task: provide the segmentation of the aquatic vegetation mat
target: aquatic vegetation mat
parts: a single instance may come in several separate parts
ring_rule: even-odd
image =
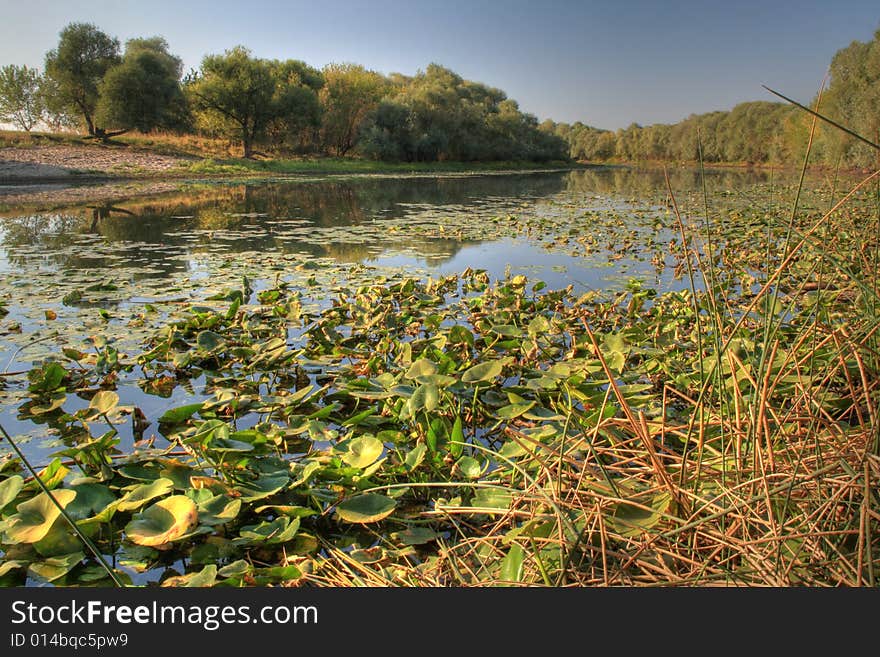
[[[199,298],[186,297],[164,305],[126,338],[93,333],[87,344],[49,350],[26,370],[0,380],[19,420],[55,437],[52,457],[33,474],[15,453],[0,459],[0,584],[47,582],[58,585],[160,584],[164,586],[321,585],[875,585],[880,556],[878,316],[875,197],[866,193],[846,200],[831,191],[792,219],[754,205],[731,205],[711,227],[683,221],[673,198],[657,227],[656,208],[643,214],[645,231],[614,216],[557,201],[544,208],[553,231],[535,237],[610,256],[631,250],[689,285],[659,290],[638,277],[609,290],[555,288],[522,273],[495,278],[475,267],[450,275],[387,275],[355,264],[346,276],[323,260],[301,267],[294,278],[280,260],[275,278],[239,276],[245,262]],[[584,221],[584,212],[608,230],[564,234],[559,227]],[[114,294],[114,280],[83,294]]]

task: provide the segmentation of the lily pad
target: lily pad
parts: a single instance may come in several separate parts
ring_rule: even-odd
[[[463,456],[455,463],[455,469],[463,476],[468,479],[477,479],[480,477],[482,470],[480,463],[475,458],[468,456]]]
[[[461,379],[462,383],[476,383],[489,381],[501,374],[503,368],[499,361],[492,360],[480,363],[470,368],[463,373]]]
[[[93,396],[88,407],[100,414],[106,414],[112,411],[119,403],[119,396],[116,392],[107,390],[101,390]]]
[[[123,512],[139,509],[152,499],[165,495],[173,490],[174,484],[170,479],[162,477],[148,484],[143,484],[136,487],[127,493],[120,501],[118,506],[118,510]]]
[[[0,512],[11,502],[12,502],[21,490],[23,486],[24,482],[23,478],[19,475],[13,475],[0,482]]]
[[[509,491],[495,488],[481,488],[476,491],[472,500],[471,506],[482,509],[486,509],[505,510],[509,508],[513,497]]]
[[[420,545],[425,544],[440,538],[440,535],[431,528],[414,526],[392,535],[399,540],[405,545]]]
[[[46,493],[41,493],[33,498],[21,503],[17,507],[18,513],[11,517],[6,528],[6,535],[11,543],[34,543],[42,539],[48,534],[54,523],[60,517],[60,511],[54,502],[50,499]],[[70,504],[76,496],[76,491],[64,489],[55,491],[52,494],[57,502],[63,508]]]
[[[84,483],[71,486],[70,490],[76,491],[76,498],[64,509],[73,520],[84,520],[103,510],[117,499],[106,485],[97,483]]]
[[[169,578],[162,582],[161,587],[185,587],[189,588],[202,587],[212,587],[216,580],[218,570],[216,564],[208,564],[200,571],[179,576]]]
[[[200,402],[186,405],[170,409],[161,416],[158,421],[161,424],[173,425],[182,423],[189,419],[203,408],[204,403]]]
[[[342,456],[342,460],[353,467],[360,468],[365,468],[377,460],[384,450],[384,446],[382,442],[372,435],[366,434],[350,440],[348,447],[348,451]]]
[[[617,503],[613,514],[608,520],[608,524],[619,534],[626,537],[636,537],[650,530],[658,524],[669,507],[672,500],[670,493],[657,493],[649,502],[649,509],[624,502]]]
[[[184,495],[174,495],[160,501],[135,516],[125,527],[125,532],[128,539],[135,544],[152,547],[159,546],[173,541],[183,536],[198,523],[198,514],[196,504],[189,498]]]
[[[224,345],[226,340],[221,335],[212,331],[204,330],[197,335],[197,344],[200,349],[207,352],[210,352]]]
[[[406,378],[411,379],[417,379],[421,377],[430,376],[438,372],[437,364],[430,360],[422,358],[413,362],[405,374]]]
[[[28,569],[28,572],[41,579],[48,581],[54,581],[62,577],[67,574],[83,560],[85,556],[83,552],[80,551],[61,556],[49,558],[39,562],[31,563]]]
[[[269,545],[284,543],[293,539],[300,526],[300,519],[295,517],[292,521],[288,516],[282,516],[270,522],[262,522],[258,524],[243,526],[240,531],[240,539],[235,539],[235,543],[241,542],[245,544],[262,543]]]
[[[290,482],[290,478],[287,472],[276,472],[263,475],[254,480],[239,484],[236,488],[240,493],[243,502],[250,502],[264,498],[278,492],[282,489]]]
[[[364,524],[377,522],[387,517],[393,512],[396,505],[396,501],[381,494],[369,493],[356,496],[339,503],[336,508],[336,514],[338,518],[349,523]]]

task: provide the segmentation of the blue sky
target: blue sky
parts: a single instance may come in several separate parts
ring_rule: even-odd
[[[91,22],[122,41],[135,36],[163,35],[188,68],[197,67],[201,57],[242,43],[261,57],[301,59],[318,68],[330,62],[353,61],[379,71],[412,74],[434,61],[465,76],[503,89],[525,109],[543,119],[585,123],[612,129],[638,123],[674,122],[694,113],[729,108],[741,101],[772,98],[759,86],[764,83],[803,101],[813,97],[835,51],[855,40],[869,41],[880,25],[880,3],[876,0],[761,0],[593,1],[459,0],[429,1],[355,0],[294,1],[266,0],[229,1],[141,0],[0,0],[0,62],[41,66],[45,51],[55,46],[58,33],[69,21]]]

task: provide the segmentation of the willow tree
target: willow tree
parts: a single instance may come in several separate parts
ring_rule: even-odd
[[[96,125],[95,115],[100,96],[99,88],[108,70],[120,63],[120,45],[118,40],[109,36],[90,23],[71,23],[61,31],[58,47],[45,54],[45,74],[48,83],[46,87],[53,96],[48,101],[55,107],[78,115],[83,119],[89,135],[95,137],[107,137],[106,132]]]
[[[319,94],[322,110],[322,140],[326,148],[333,150],[337,156],[344,156],[353,148],[359,136],[361,129],[369,115],[376,109],[391,84],[380,74],[355,64],[328,64],[323,70],[324,85]]]
[[[195,112],[205,115],[206,122],[215,126],[229,137],[241,139],[243,157],[250,158],[255,154],[254,145],[266,136],[268,129],[283,120],[295,125],[303,114],[311,113],[318,104],[313,87],[319,82],[294,73],[297,62],[280,62],[254,58],[248,49],[238,46],[220,55],[208,55],[203,59],[200,72],[188,81],[186,88]]]
[[[156,128],[169,129],[179,127],[185,119],[185,102],[180,82],[182,63],[180,59],[169,53],[167,43],[160,37],[131,39],[126,43],[125,52],[121,62],[107,71],[99,87],[100,97],[96,110],[97,119],[103,125],[117,129],[115,135],[130,129],[146,132]]]
[[[26,66],[8,65],[0,68],[0,120],[11,122],[28,133],[39,123],[43,116],[44,108],[41,91],[41,76],[37,70]]]
[[[876,30],[873,40],[866,42],[855,41],[835,54],[830,65],[830,85],[823,98],[820,110],[867,139],[880,142],[880,30]],[[835,159],[839,156],[845,164],[867,166],[876,163],[877,151],[834,129],[825,127],[823,131],[830,142],[829,156]]]

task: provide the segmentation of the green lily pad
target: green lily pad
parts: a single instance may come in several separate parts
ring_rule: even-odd
[[[503,337],[518,337],[522,336],[522,330],[515,326],[511,325],[493,325],[490,330],[491,332]]]
[[[636,537],[651,529],[661,521],[672,500],[671,494],[665,492],[656,494],[649,502],[649,509],[639,507],[622,501],[616,505],[612,516],[608,518],[608,524],[619,534],[626,537]]]
[[[288,516],[282,516],[270,522],[262,522],[258,524],[243,526],[240,531],[240,538],[233,542],[248,544],[260,543],[269,545],[284,543],[293,539],[300,526],[300,519],[295,517],[292,521]]]
[[[407,453],[404,464],[410,472],[411,471],[415,470],[424,460],[427,451],[427,447],[424,443],[420,443]]]
[[[474,338],[473,333],[464,326],[460,325],[454,325],[449,329],[448,338],[449,342],[454,343],[464,343],[472,347],[474,346]]]
[[[76,551],[82,547],[81,541],[71,530],[67,521],[59,516],[55,521],[47,534],[41,539],[33,544],[34,549],[41,555],[47,557],[54,557],[71,553]]]
[[[237,440],[222,438],[215,438],[208,443],[207,447],[210,451],[222,454],[227,453],[242,453],[255,450],[253,444]]]
[[[206,500],[199,502],[197,505],[200,523],[209,526],[215,526],[227,523],[234,519],[240,512],[242,504],[241,499],[237,498],[232,498],[221,494],[213,496]]]
[[[118,558],[119,564],[132,569],[138,572],[144,572],[151,568],[159,557],[161,553],[152,547],[131,544],[122,546]]]
[[[348,451],[342,456],[342,460],[353,467],[360,468],[365,468],[377,460],[381,455],[384,450],[384,446],[382,442],[372,435],[366,434],[351,440],[348,444]]]
[[[135,516],[125,527],[125,532],[128,539],[136,544],[151,547],[163,545],[184,536],[191,529],[197,525],[198,515],[196,504],[189,498],[184,495],[174,495],[160,501]]]
[[[208,564],[200,571],[180,576],[171,577],[162,582],[161,587],[184,587],[188,588],[205,587],[212,587],[216,580],[218,570],[216,564]]]
[[[196,340],[199,349],[206,352],[210,352],[224,345],[226,340],[219,334],[209,330],[205,330],[198,333]]]
[[[463,373],[461,379],[462,383],[476,383],[489,381],[501,374],[503,368],[499,361],[492,360],[480,363],[470,368]]]
[[[427,384],[422,384],[417,387],[408,401],[409,410],[412,415],[421,410],[424,410],[429,413],[437,408],[439,401],[439,390],[437,386],[428,382]]]
[[[162,461],[162,467],[160,471],[161,476],[172,481],[176,490],[187,490],[191,485],[192,477],[198,477],[205,476],[204,471],[193,468],[173,460]]]
[[[510,420],[520,416],[529,411],[537,403],[533,401],[525,402],[510,404],[497,409],[494,414],[497,418]]]
[[[71,486],[70,489],[76,492],[76,498],[64,509],[72,519],[79,521],[88,518],[101,511],[117,499],[106,485],[95,483],[84,483]]]
[[[420,545],[425,544],[440,538],[440,534],[429,528],[415,526],[396,533],[391,536],[400,540],[403,545]]]
[[[21,490],[24,484],[23,478],[19,475],[13,475],[0,482],[0,512],[11,502],[12,502]]]
[[[39,562],[31,563],[28,569],[28,573],[46,581],[54,581],[62,577],[67,574],[83,560],[85,556],[83,552],[80,551],[61,556],[49,558]]]
[[[518,543],[513,543],[510,547],[508,553],[501,562],[501,567],[500,580],[508,582],[520,582],[522,579],[523,571],[524,553],[522,548]]]
[[[42,415],[50,413],[62,407],[67,398],[67,394],[62,392],[53,394],[47,403],[34,404],[27,409],[33,415]]]
[[[377,522],[389,516],[393,511],[396,505],[396,501],[383,495],[371,493],[356,496],[339,503],[336,508],[336,514],[338,518],[349,523],[364,524]]]
[[[290,482],[290,478],[287,472],[276,472],[263,475],[252,481],[244,482],[235,487],[241,494],[241,500],[244,502],[250,502],[264,498],[278,492],[282,489]]]
[[[219,569],[218,575],[225,578],[236,577],[242,577],[252,570],[252,566],[246,561],[242,559],[239,559]]]
[[[34,543],[42,539],[48,534],[54,523],[60,517],[60,511],[46,493],[41,493],[33,498],[21,503],[17,507],[18,513],[10,518],[6,530],[6,534],[10,543]],[[64,489],[51,493],[63,509],[76,497],[76,491]]]
[[[168,410],[157,420],[161,424],[173,425],[182,423],[189,419],[203,408],[204,402],[189,404]]]
[[[55,458],[44,468],[37,474],[47,489],[53,490],[61,484],[70,472],[69,468],[63,465],[60,458]],[[36,481],[29,481],[25,487],[35,490],[42,490]]]
[[[120,512],[135,510],[139,509],[152,499],[165,495],[173,490],[174,486],[173,482],[167,478],[162,477],[150,483],[137,486],[122,497],[117,508]]]
[[[421,377],[430,376],[437,373],[438,368],[436,363],[430,360],[422,358],[413,362],[404,376],[409,379],[417,379]]]
[[[475,458],[468,456],[463,456],[455,463],[455,470],[461,473],[461,475],[468,479],[477,479],[480,477],[482,470],[480,463]]]

